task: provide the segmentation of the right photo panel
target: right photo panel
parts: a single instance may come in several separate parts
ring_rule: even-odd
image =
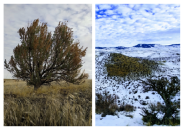
[[[95,125],[98,126],[180,126],[180,4],[95,4]]]

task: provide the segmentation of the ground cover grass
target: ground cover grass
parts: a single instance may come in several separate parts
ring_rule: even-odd
[[[65,82],[61,82],[61,86],[54,82],[51,85],[53,86],[43,86],[36,91],[35,92],[33,87],[28,87],[24,81],[20,81],[5,79],[4,82],[4,125],[7,126],[91,126],[92,124],[92,80],[86,80],[84,84],[79,85],[67,84]]]

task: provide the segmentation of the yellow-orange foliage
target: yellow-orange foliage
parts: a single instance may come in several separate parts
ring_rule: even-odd
[[[110,62],[106,64],[108,75],[109,76],[117,76],[124,77],[128,75],[135,75],[135,77],[138,76],[142,76],[151,74],[154,69],[154,68],[158,69],[158,64],[156,62],[144,59],[142,60],[138,58],[133,57],[129,57],[121,54],[116,53],[112,53],[110,54],[111,60]]]
[[[84,48],[79,46],[80,42],[78,41],[74,42],[72,28],[68,27],[66,22],[59,22],[58,26],[56,27],[53,35],[47,31],[47,23],[39,24],[39,19],[35,19],[31,25],[27,27],[27,31],[24,27],[19,29],[18,33],[20,34],[21,45],[16,46],[14,50],[14,56],[12,56],[8,64],[5,59],[5,68],[12,73],[14,77],[27,81],[28,85],[34,85],[35,89],[39,88],[42,84],[49,84],[53,81],[59,81],[64,80],[71,83],[78,84],[84,81],[84,79],[88,78],[88,74],[82,73],[80,75],[80,69],[82,66],[82,59],[86,54],[87,48],[83,49]]]

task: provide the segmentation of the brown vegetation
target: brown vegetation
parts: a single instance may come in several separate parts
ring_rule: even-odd
[[[118,98],[119,100],[119,96],[115,95],[109,94],[109,92],[105,91],[102,93],[96,93],[96,107],[95,111],[97,114],[101,114],[102,117],[105,117],[107,115],[116,115],[116,111],[128,111],[126,112],[134,111],[134,106],[133,106],[129,104],[124,104],[124,101],[119,107],[117,104],[118,99],[117,101]]]
[[[42,86],[35,92],[33,87],[27,87],[26,82],[20,81],[16,82],[13,80],[5,80],[4,89],[4,125],[7,126],[91,126],[92,124],[92,80],[86,80],[82,85],[66,84],[65,82],[61,82],[62,86],[60,86],[55,82],[51,82],[52,87],[46,86]]]

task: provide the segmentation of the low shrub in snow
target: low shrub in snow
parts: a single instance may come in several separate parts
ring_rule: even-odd
[[[124,106],[124,110],[128,112],[130,112],[134,111],[134,106],[130,105],[131,104],[127,104]]]
[[[107,115],[116,115],[116,111],[125,111],[130,112],[134,111],[134,106],[128,104],[124,105],[124,102],[122,105],[118,106],[117,103],[118,96],[116,95],[112,95],[107,92],[107,91],[102,92],[104,93],[96,93],[96,113],[98,114],[102,114],[102,117],[105,117]]]
[[[146,126],[147,125],[161,124],[161,119],[156,115],[163,115],[162,110],[163,107],[161,105],[160,107],[155,104],[149,104],[148,109],[143,107],[142,109],[142,113],[139,114],[143,116],[142,120],[144,121],[142,122],[147,122]]]
[[[124,115],[127,117],[133,118],[133,115]]]
[[[167,78],[163,77],[157,80],[151,79],[147,79],[147,81],[143,81],[143,84],[146,86],[143,86],[143,92],[154,91],[156,91],[162,98],[165,104],[163,105],[162,105],[158,103],[157,105],[153,104],[150,104],[148,108],[143,108],[142,111],[143,111],[141,115],[143,116],[143,121],[146,122],[150,122],[151,125],[158,124],[168,125],[180,124],[179,112],[180,106],[180,101],[172,100],[180,91],[180,79],[179,81],[178,77],[171,77],[171,79],[169,81]],[[162,114],[163,115],[162,118],[158,116]]]
[[[115,96],[110,94],[109,95],[107,91],[102,92],[104,93],[96,93],[96,113],[100,114],[103,113],[102,116],[105,117],[107,115],[115,115],[115,111],[118,110],[118,107],[116,103],[117,96],[115,94]]]

